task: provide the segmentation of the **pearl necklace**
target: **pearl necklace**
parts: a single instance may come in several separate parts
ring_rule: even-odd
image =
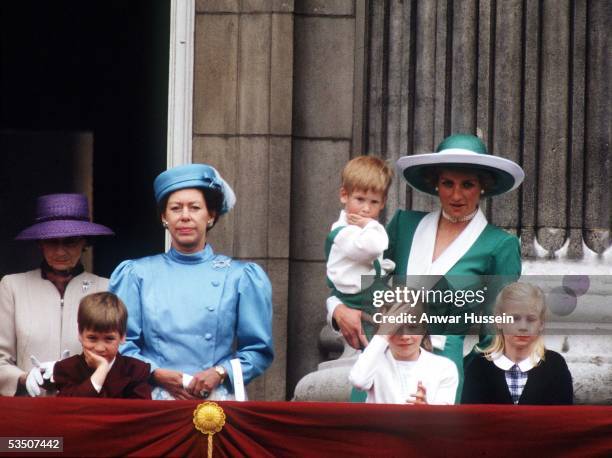
[[[469,214],[462,217],[458,217],[456,218],[449,215],[442,209],[442,217],[452,223],[464,222],[469,221],[477,214],[479,208],[475,208],[477,209],[473,212]]]

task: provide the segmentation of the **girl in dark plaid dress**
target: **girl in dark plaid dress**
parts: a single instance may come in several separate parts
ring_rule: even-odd
[[[482,354],[476,358],[466,368],[462,399],[462,403],[481,404],[520,404],[543,405],[561,405],[573,403],[573,390],[571,374],[563,357],[554,351],[546,350],[542,336],[546,307],[543,291],[539,287],[526,283],[517,282],[506,286],[499,294],[495,306],[496,314],[513,317],[513,323],[500,325],[499,332],[488,347],[481,350]]]

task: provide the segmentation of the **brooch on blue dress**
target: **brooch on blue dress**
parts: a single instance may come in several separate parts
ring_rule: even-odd
[[[229,258],[226,258],[222,259],[217,259],[212,262],[212,267],[215,269],[220,269],[229,267],[231,263],[231,259]]]

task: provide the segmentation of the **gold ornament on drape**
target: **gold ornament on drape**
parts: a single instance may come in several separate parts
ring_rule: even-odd
[[[215,402],[208,401],[198,405],[193,414],[193,421],[195,428],[203,434],[208,435],[208,458],[212,458],[213,446],[213,435],[216,433],[221,431],[225,423],[226,416],[222,408]]]

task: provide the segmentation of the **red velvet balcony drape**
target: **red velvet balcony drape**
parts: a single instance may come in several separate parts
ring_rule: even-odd
[[[612,456],[612,407],[599,406],[543,407],[513,406],[409,406],[336,403],[246,402],[220,402],[226,414],[226,424],[222,431],[214,436],[214,456],[335,456],[510,456]],[[192,415],[199,402],[183,401],[154,401],[104,400],[80,398],[56,399],[0,398],[0,436],[63,436],[65,456],[206,456],[206,438],[193,428]],[[46,452],[37,456],[53,456]]]

